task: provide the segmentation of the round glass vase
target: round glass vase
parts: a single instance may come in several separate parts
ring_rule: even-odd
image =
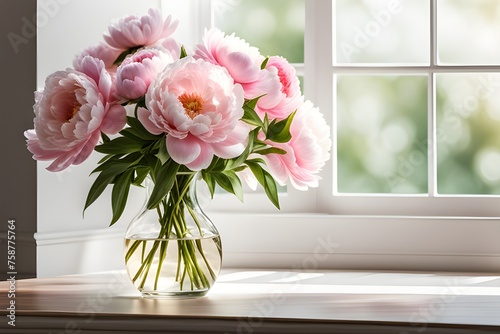
[[[171,190],[155,209],[147,209],[147,204],[154,185],[153,181],[149,178],[144,181],[148,195],[144,206],[139,215],[131,221],[125,235],[126,252],[125,261],[128,274],[134,285],[145,298],[168,298],[197,297],[204,296],[215,282],[220,270],[222,262],[222,248],[219,234],[215,226],[203,211],[200,206],[197,199],[196,186],[199,174],[178,174]]]

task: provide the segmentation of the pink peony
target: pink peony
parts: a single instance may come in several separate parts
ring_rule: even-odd
[[[105,67],[105,63],[101,60],[97,58],[90,56],[85,56],[80,62],[78,68],[76,71],[84,74],[94,81],[99,88],[99,92],[103,95],[104,100],[113,103],[117,102],[115,91],[116,89],[114,81],[114,77],[107,71]]]
[[[217,28],[213,28],[205,32],[204,40],[204,45],[198,45],[195,51],[194,58],[206,60],[211,63],[225,67],[236,83],[241,84],[244,90],[245,98],[252,99],[265,94],[271,94],[274,100],[270,103],[278,103],[279,99],[280,85],[278,77],[270,72],[261,70],[262,63],[266,59],[260,53],[258,49],[251,46],[243,40],[235,36],[234,34],[227,36]]]
[[[169,153],[173,160],[193,170],[200,170],[209,167],[214,155],[226,159],[234,158],[244,151],[248,137],[249,127],[239,119],[243,116],[242,104],[244,100],[241,86],[236,84],[224,68],[204,61],[187,57],[168,65],[165,69],[150,86],[146,95],[146,104],[149,110],[143,108],[139,109],[138,117],[148,131],[154,134],[167,133],[166,144]]]
[[[115,134],[123,128],[126,122],[126,115],[125,110],[121,105],[113,104],[112,99],[112,85],[110,75],[105,71],[103,62],[94,58],[87,56],[82,63],[82,70],[86,71],[89,75],[70,69],[56,72],[47,77],[43,91],[35,93],[35,109],[34,130],[25,131],[28,148],[36,160],[54,160],[47,169],[54,172],[62,170],[73,164],[78,165],[87,159],[99,141],[101,131],[108,134]]]
[[[148,48],[140,50],[134,54],[127,57],[117,69],[116,78],[116,86],[118,95],[126,99],[133,100],[145,95],[148,88],[151,83],[162,70],[169,64],[173,62],[173,58],[168,51],[155,48]]]
[[[115,72],[117,67],[114,63],[120,55],[122,51],[111,47],[104,43],[100,43],[96,45],[87,48],[77,55],[73,61],[73,65],[74,69],[78,71],[82,71],[82,61],[86,56],[90,56],[99,59],[103,61],[106,69],[110,72]]]
[[[258,100],[256,111],[262,115],[267,114],[270,119],[283,119],[287,117],[300,106],[303,101],[300,89],[300,83],[296,73],[295,69],[284,57],[274,56],[269,58],[265,69],[276,75],[280,83],[280,89],[278,90],[271,91],[260,99]]]
[[[104,39],[111,47],[122,50],[126,50],[132,48],[165,44],[171,46],[175,45],[170,37],[177,27],[179,22],[173,21],[170,15],[164,21],[159,10],[151,8],[146,15],[142,16],[130,15],[122,18],[116,21],[108,28],[108,32],[104,34]]]
[[[317,175],[330,156],[329,151],[331,147],[330,129],[323,117],[318,108],[314,108],[313,104],[307,100],[303,105],[299,107],[292,123],[290,130],[292,138],[288,143],[267,143],[284,150],[287,154],[273,154],[265,155],[264,158],[271,173],[280,184],[284,184],[289,180],[294,187],[300,190],[306,190],[310,187],[317,187],[320,177]]]

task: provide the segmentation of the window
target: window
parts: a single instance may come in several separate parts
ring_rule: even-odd
[[[494,0],[481,2],[452,0],[412,1],[400,0],[366,1],[338,0],[333,2],[315,1],[317,7],[324,7],[324,12],[333,13],[329,20],[316,20],[316,22],[333,22],[332,39],[322,38],[326,42],[333,40],[329,49],[332,61],[326,59],[316,66],[321,68],[319,81],[325,86],[331,81],[334,133],[336,145],[336,158],[332,162],[330,183],[325,181],[318,197],[324,210],[336,214],[371,214],[441,216],[499,216],[498,201],[500,174],[496,160],[500,155],[500,123],[498,115],[500,58],[498,56],[500,44],[494,34],[498,29],[498,15],[500,2]],[[330,110],[325,101],[324,110]],[[331,29],[325,25],[322,29]]]
[[[319,189],[302,193],[290,188],[282,199],[282,212],[260,208],[267,201],[256,194],[246,194],[245,205],[214,205],[215,209],[223,212],[219,217],[230,235],[246,235],[237,244],[230,244],[229,264],[285,266],[302,261],[327,239],[337,244],[335,255],[317,266],[328,268],[350,268],[452,270],[490,270],[500,263],[500,251],[490,233],[500,233],[498,195],[496,188],[497,172],[494,166],[499,146],[495,130],[495,105],[500,98],[495,88],[500,62],[496,54],[497,40],[492,32],[497,30],[500,2],[494,0],[481,2],[450,0],[407,1],[403,0],[304,0],[305,15],[303,79],[305,96],[318,106],[332,126],[334,144],[333,157],[324,170]],[[480,108],[471,117],[458,120],[459,111],[448,118],[448,106],[456,104],[457,97]],[[462,135],[457,126],[485,135],[463,151]],[[258,232],[263,230],[278,236],[270,239]],[[244,1],[219,1],[234,4],[235,11]],[[443,141],[443,133],[448,133],[455,141]],[[474,50],[481,50],[481,57],[474,56]],[[471,132],[467,143],[474,142]],[[246,13],[234,17],[247,17]],[[258,250],[255,241],[260,240]]]
[[[334,144],[333,157],[323,174],[323,182],[312,201],[310,191],[305,195],[290,188],[282,197],[284,211],[295,212],[309,211],[336,214],[445,216],[500,216],[500,207],[494,204],[500,191],[500,168],[495,168],[500,158],[500,127],[500,115],[497,111],[500,97],[500,76],[496,73],[500,68],[500,45],[495,36],[498,26],[499,1],[493,0],[480,2],[452,0],[436,1],[385,0],[285,1],[213,0],[212,5],[212,22],[227,33],[235,33],[260,49],[265,54],[282,54],[292,60],[303,79],[306,98],[313,100],[332,123]],[[257,194],[247,193],[244,207],[251,210],[253,204],[261,206],[264,201]],[[261,24],[255,25],[255,17],[263,18]],[[235,210],[243,209],[236,203]],[[463,53],[464,45],[470,45]]]

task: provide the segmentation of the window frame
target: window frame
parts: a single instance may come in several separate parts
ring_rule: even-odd
[[[333,125],[336,116],[335,101],[335,91],[335,76],[342,74],[364,74],[369,75],[386,74],[413,75],[418,74],[427,76],[428,86],[428,109],[427,113],[428,121],[428,194],[348,194],[336,192],[336,159],[332,159],[332,163],[325,168],[324,179],[319,189],[318,197],[318,209],[333,214],[392,215],[423,216],[429,216],[490,217],[500,217],[499,195],[442,195],[437,193],[437,167],[436,163],[437,157],[435,98],[435,87],[436,75],[442,73],[469,73],[496,72],[500,71],[500,66],[477,65],[472,66],[452,65],[438,65],[437,33],[437,0],[428,0],[430,5],[430,66],[414,65],[398,65],[376,64],[378,65],[336,63],[334,42],[335,38],[335,28],[333,24],[329,27],[326,22],[334,22],[334,10],[332,2],[320,0],[309,2],[309,11],[316,7],[316,13],[324,18],[312,21],[318,32],[325,31],[331,31],[332,35],[322,39],[321,55],[314,58],[317,69],[317,79],[320,87],[328,87],[320,91],[316,87],[315,91],[320,110],[333,110],[333,115],[329,120]],[[334,142],[336,137],[336,125],[332,127]],[[336,145],[334,145],[332,157],[336,157]],[[321,98],[321,95],[330,96],[329,100]],[[308,49],[314,48],[310,44]]]

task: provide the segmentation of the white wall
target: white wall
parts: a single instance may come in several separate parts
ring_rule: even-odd
[[[128,223],[140,209],[144,200],[142,191],[135,187],[131,190],[129,202],[121,219],[113,227],[107,228],[111,218],[110,188],[88,209],[83,217],[82,212],[87,194],[95,177],[88,176],[100,158],[99,154],[95,153],[80,166],[71,166],[60,173],[47,172],[48,162],[38,162],[38,212],[37,216],[38,232],[35,236],[37,240],[37,269],[39,277],[61,274],[88,272],[109,268],[109,262],[121,267],[121,236]],[[198,39],[203,29],[193,24],[192,7],[196,5],[196,1],[154,0],[38,0],[38,25],[37,86],[43,89],[45,78],[51,73],[71,66],[74,56],[87,47],[102,41],[102,34],[111,23],[112,19],[131,14],[144,15],[150,7],[162,8],[163,13],[170,14],[181,21],[174,36],[183,44],[194,45],[194,40]]]

